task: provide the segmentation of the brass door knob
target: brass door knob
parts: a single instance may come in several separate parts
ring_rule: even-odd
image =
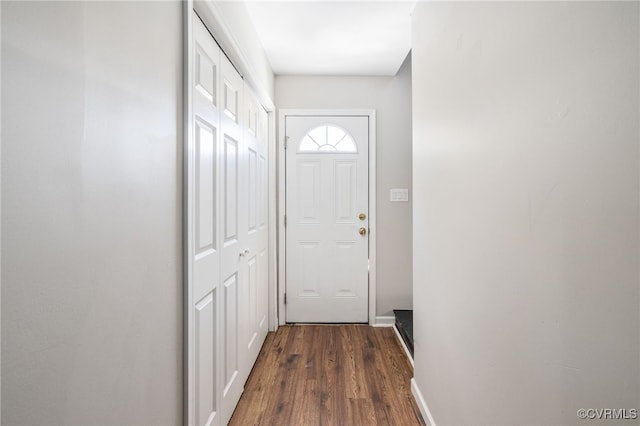
[[[365,227],[361,227],[360,229],[359,227],[359,234],[362,235],[366,235],[367,231]]]

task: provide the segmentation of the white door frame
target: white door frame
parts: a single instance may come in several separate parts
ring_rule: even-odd
[[[374,109],[279,109],[278,141],[278,272],[278,317],[279,325],[284,325],[286,321],[286,311],[284,301],[286,286],[286,229],[284,225],[284,215],[286,211],[286,198],[285,163],[286,159],[284,130],[287,116],[365,116],[369,118],[369,158],[368,162],[369,170],[369,187],[368,191],[369,199],[369,257],[368,296],[369,324],[374,326],[376,313],[376,238],[377,234],[376,193],[376,113]]]

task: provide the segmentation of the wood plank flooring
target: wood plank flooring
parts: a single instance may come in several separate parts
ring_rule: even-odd
[[[425,425],[410,391],[411,367],[391,328],[375,328],[365,325],[295,325],[279,327],[278,331],[268,335],[229,425],[293,425],[297,426],[318,425]]]

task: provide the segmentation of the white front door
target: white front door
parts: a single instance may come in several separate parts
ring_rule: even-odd
[[[369,116],[287,116],[285,120],[286,156],[286,322],[348,323],[368,321],[368,172]]]

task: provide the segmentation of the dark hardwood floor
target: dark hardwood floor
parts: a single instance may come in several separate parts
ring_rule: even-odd
[[[375,328],[364,325],[295,325],[280,327],[276,333],[269,333],[247,383],[243,394],[229,425],[296,425],[425,425],[410,391],[412,368],[391,328]]]

